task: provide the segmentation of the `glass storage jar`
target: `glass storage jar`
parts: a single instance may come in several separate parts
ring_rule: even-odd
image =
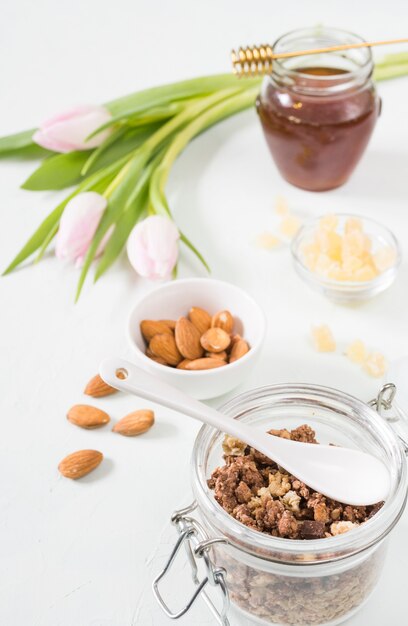
[[[377,401],[378,411],[354,397],[333,389],[311,385],[288,384],[264,387],[240,395],[220,408],[227,416],[247,422],[266,431],[272,428],[294,428],[306,422],[316,430],[318,441],[362,449],[383,459],[390,471],[391,489],[385,504],[371,519],[352,531],[334,537],[311,540],[295,540],[278,538],[253,530],[234,519],[217,503],[206,482],[214,469],[223,463],[222,443],[224,434],[208,426],[202,426],[195,443],[191,464],[193,492],[196,500],[193,506],[175,513],[172,519],[179,531],[179,539],[166,567],[153,584],[156,596],[169,616],[182,616],[193,603],[195,597],[177,614],[173,614],[159,593],[160,579],[166,574],[178,550],[184,542],[193,568],[197,595],[202,593],[207,582],[219,587],[223,597],[223,607],[217,620],[227,626],[229,603],[251,623],[268,625],[289,624],[293,626],[335,625],[350,617],[367,600],[381,573],[389,534],[404,510],[407,495],[406,440],[406,420],[391,403],[389,394],[395,391],[393,384],[385,386]],[[208,577],[198,581],[195,558],[204,557]],[[385,419],[390,413],[397,424],[396,434]]]
[[[318,191],[336,188],[346,182],[363,154],[371,135],[380,111],[380,101],[372,81],[373,63],[371,51],[368,47],[350,50],[278,59],[274,61],[272,73],[264,79],[260,95],[257,101],[257,108],[267,143],[273,158],[282,176],[293,185],[309,190]],[[275,54],[365,41],[356,35],[334,28],[317,27],[312,29],[297,30],[287,34],[276,41],[273,47]]]

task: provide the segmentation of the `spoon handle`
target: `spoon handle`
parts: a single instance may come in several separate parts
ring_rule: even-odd
[[[103,380],[112,386],[123,391],[129,392],[196,419],[231,435],[254,447],[269,457],[271,453],[272,441],[267,445],[263,444],[264,433],[258,431],[253,427],[228,417],[199,401],[185,394],[176,388],[164,382],[124,359],[112,357],[104,360],[100,366],[100,374]]]
[[[326,445],[313,446],[307,443],[293,441],[268,435],[255,427],[229,417],[202,403],[129,362],[119,358],[109,358],[101,363],[100,372],[102,379],[113,387],[129,392],[201,421],[246,443],[273,460],[310,487],[337,501],[358,505],[373,504],[385,498],[389,490],[389,476],[387,468],[381,460],[360,450]]]

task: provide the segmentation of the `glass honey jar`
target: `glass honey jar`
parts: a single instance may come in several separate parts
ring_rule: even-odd
[[[359,48],[345,51],[305,55],[274,60],[272,73],[265,78],[257,102],[257,109],[269,149],[281,174],[290,183],[305,190],[320,191],[333,189],[342,185],[347,181],[365,151],[380,112],[381,103],[372,80],[373,62],[370,48]],[[274,53],[280,53],[364,42],[360,37],[342,30],[323,27],[297,30],[287,34],[277,40],[273,47]]]

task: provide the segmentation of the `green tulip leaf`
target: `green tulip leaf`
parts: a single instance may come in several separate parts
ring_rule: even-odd
[[[31,130],[24,131],[11,135],[5,136],[0,138],[0,155],[6,154],[16,150],[19,150],[33,145],[32,137],[36,129],[29,129]]]
[[[55,155],[45,160],[21,186],[25,190],[37,191],[42,190],[60,190],[75,184],[79,181],[82,168],[89,157],[90,151],[76,151],[68,153]]]

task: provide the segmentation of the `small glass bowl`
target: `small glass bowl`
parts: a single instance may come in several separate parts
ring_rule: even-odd
[[[350,302],[368,299],[387,289],[395,280],[402,258],[401,248],[395,236],[388,228],[374,220],[359,215],[349,214],[334,214],[338,219],[337,232],[342,232],[346,219],[353,218],[359,219],[363,225],[363,230],[372,240],[374,253],[381,247],[385,246],[391,248],[395,254],[394,264],[372,279],[365,281],[342,281],[329,278],[311,270],[305,265],[302,256],[302,249],[312,238],[322,217],[315,218],[305,223],[292,241],[291,250],[293,260],[296,271],[301,278],[315,290],[334,300],[342,302]]]

